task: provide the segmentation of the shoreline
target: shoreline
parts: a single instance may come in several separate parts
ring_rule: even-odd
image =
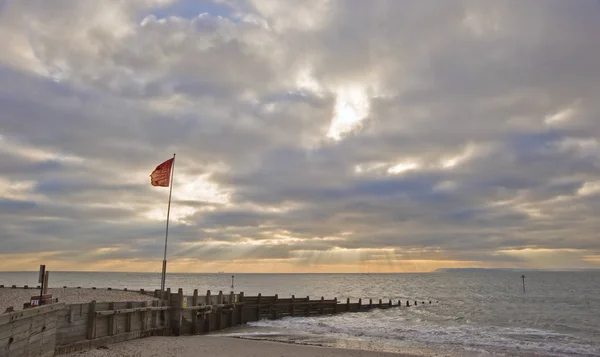
[[[209,355],[213,357],[237,357],[241,356],[250,357],[307,357],[311,356],[334,357],[415,357],[420,355],[411,354],[340,348],[306,345],[260,340],[253,340],[213,335],[203,335],[199,336],[189,336],[151,337],[114,344],[103,348],[63,355],[67,357],[149,357],[155,356],[168,357],[194,357],[200,355]]]

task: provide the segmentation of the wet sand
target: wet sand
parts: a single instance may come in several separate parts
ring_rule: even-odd
[[[223,357],[310,357],[314,356],[335,357],[413,357],[409,355],[384,352],[318,347],[263,341],[246,340],[229,337],[209,336],[181,336],[179,337],[153,337],[129,341],[84,352],[76,352],[64,356],[71,357],[193,357],[200,356]]]

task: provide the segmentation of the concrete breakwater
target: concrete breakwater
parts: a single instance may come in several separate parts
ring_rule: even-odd
[[[169,289],[161,295],[160,291],[148,292],[140,289],[139,293],[155,297],[154,301],[91,302],[79,304],[53,304],[0,315],[0,357],[49,356],[104,346],[113,343],[149,336],[190,335],[207,333],[263,319],[276,319],[287,316],[309,316],[367,311],[374,308],[386,309],[433,303],[428,301],[407,301],[405,306],[402,301],[396,300],[340,301],[333,299],[302,297],[281,298],[277,295],[267,296],[245,296],[244,293],[213,294],[208,290],[205,295],[199,296],[197,289],[192,296],[184,296],[181,288],[174,294]]]

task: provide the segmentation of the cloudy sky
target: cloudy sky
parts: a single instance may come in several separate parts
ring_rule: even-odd
[[[150,186],[149,173],[177,152],[169,240],[169,271],[296,272],[358,272],[427,271],[450,267],[600,268],[600,2],[591,0],[473,1],[255,0],[102,0],[0,0],[0,270],[36,270],[40,262],[55,270],[161,271],[168,189]]]

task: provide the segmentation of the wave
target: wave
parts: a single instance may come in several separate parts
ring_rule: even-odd
[[[370,312],[317,317],[306,317],[286,318],[279,320],[264,320],[248,324],[251,326],[266,327],[283,331],[295,331],[344,339],[358,339],[364,341],[394,343],[407,341],[429,345],[443,346],[447,345],[458,346],[466,350],[476,349],[511,355],[519,353],[530,353],[557,356],[600,356],[600,346],[570,335],[541,329],[484,325],[471,323],[462,316],[442,316],[426,309],[406,310],[397,310],[393,313],[389,310],[377,310]]]

